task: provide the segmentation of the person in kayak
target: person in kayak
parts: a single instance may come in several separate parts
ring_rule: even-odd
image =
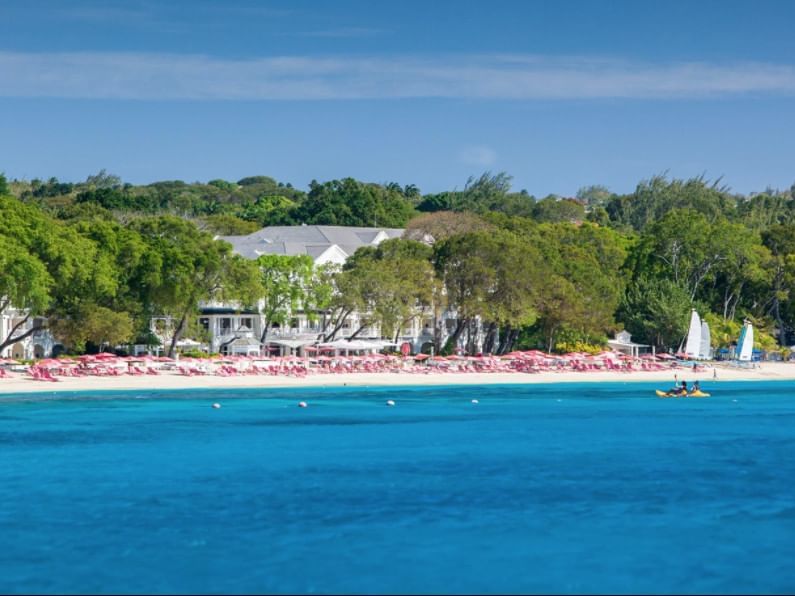
[[[683,395],[687,395],[688,391],[686,381],[682,380],[680,385],[678,385],[668,391],[668,395],[676,395],[680,396]]]
[[[697,380],[695,381],[694,381],[691,388],[691,393],[692,391],[694,393],[702,391],[700,389],[700,384],[698,380]]]

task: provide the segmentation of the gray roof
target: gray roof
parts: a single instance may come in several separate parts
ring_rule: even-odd
[[[404,229],[306,225],[299,226],[270,226],[245,236],[222,236],[218,238],[232,244],[235,252],[245,257],[254,259],[263,254],[298,255],[306,254],[316,259],[330,247],[336,245],[349,256],[362,246],[371,245],[381,231],[390,239],[402,236]]]

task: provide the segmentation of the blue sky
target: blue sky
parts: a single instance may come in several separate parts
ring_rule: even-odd
[[[720,177],[737,192],[789,187],[795,179],[795,34],[795,2],[684,2],[399,1],[192,2],[5,0],[0,3],[0,169],[10,177],[79,180],[103,168],[137,184],[162,179],[204,180],[266,174],[304,188],[310,180],[350,176],[376,182],[416,183],[425,193],[463,185],[469,175],[505,170],[514,176],[514,187],[542,196],[548,193],[571,195],[586,184],[603,184],[618,192],[630,191],[639,180],[666,171],[677,177]]]

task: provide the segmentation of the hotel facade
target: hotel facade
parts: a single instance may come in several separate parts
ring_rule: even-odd
[[[234,304],[213,302],[201,304],[199,323],[204,332],[204,340],[186,339],[179,347],[192,347],[225,354],[284,354],[292,351],[303,354],[305,349],[319,343],[329,322],[330,312],[320,311],[310,313],[298,310],[289,322],[271,329],[264,344],[260,343],[266,322],[256,310],[245,310]],[[232,245],[234,252],[251,260],[266,254],[290,256],[309,255],[317,267],[330,264],[340,266],[361,247],[376,246],[385,240],[403,237],[404,229],[333,226],[303,225],[267,227],[248,235],[217,237]],[[428,351],[433,341],[435,323],[441,326],[440,332],[443,342],[454,329],[456,321],[453,313],[448,311],[436,322],[431,313],[416,317],[401,330],[397,338],[384,338],[377,324],[365,326],[355,337],[359,345],[370,345],[375,349],[389,345],[396,349],[408,349],[413,353]],[[331,343],[341,349],[351,345],[344,342],[362,326],[363,313],[353,312],[342,322],[342,326]],[[153,320],[152,331],[166,346],[169,340],[170,320],[163,318]],[[482,333],[478,330],[477,345],[482,343]]]

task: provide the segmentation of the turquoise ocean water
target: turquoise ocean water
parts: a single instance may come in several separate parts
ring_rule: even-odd
[[[116,593],[365,592],[582,592],[785,593],[795,589],[795,382],[718,383],[704,387],[715,395],[708,399],[656,399],[651,384],[618,384],[370,389],[259,390],[97,393],[46,398],[0,395],[0,592]]]

